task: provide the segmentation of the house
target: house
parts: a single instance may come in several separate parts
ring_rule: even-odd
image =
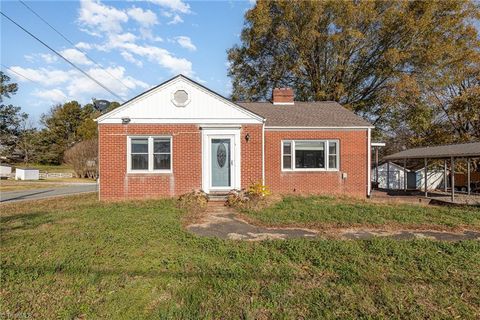
[[[370,195],[370,133],[373,126],[335,102],[295,102],[292,89],[274,89],[272,102],[235,103],[183,75],[179,75],[143,93],[97,119],[99,132],[99,193],[101,199],[125,199],[180,195],[200,188],[209,193],[222,193],[247,187],[253,183],[260,182],[266,185],[275,193],[324,194],[341,194],[363,197]]]

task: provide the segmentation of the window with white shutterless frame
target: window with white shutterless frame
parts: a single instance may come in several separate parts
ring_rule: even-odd
[[[339,140],[281,140],[281,171],[338,171],[340,163],[340,145]]]
[[[127,136],[127,173],[172,173],[172,136]]]

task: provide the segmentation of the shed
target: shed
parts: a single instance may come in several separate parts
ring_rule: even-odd
[[[372,172],[372,182],[378,182],[378,188],[383,189],[388,189],[399,190],[404,189],[404,184],[405,178],[404,180],[405,171],[407,172],[407,176],[410,170],[406,170],[401,166],[394,163],[384,163],[378,166],[378,171],[376,167]],[[377,178],[377,171],[378,173],[378,181]],[[409,186],[408,181],[406,186]],[[388,177],[386,176],[388,172]],[[387,183],[389,184],[387,187]]]
[[[39,180],[39,171],[38,169],[30,168],[16,168],[15,176],[15,180]]]
[[[6,177],[10,177],[10,176],[12,172],[12,167],[7,165],[2,164],[1,166],[0,164],[0,178]]]
[[[445,181],[444,174],[443,170],[435,169],[428,169],[428,175],[427,180],[428,184],[427,189],[430,190],[435,190],[441,187],[441,186],[445,186]],[[420,190],[425,191],[425,168],[422,168],[415,171],[416,183],[416,189]]]
[[[384,160],[388,161],[397,160],[403,160],[405,164],[408,159],[424,160],[424,174],[427,178],[423,182],[424,186],[425,196],[428,196],[429,177],[428,170],[428,161],[433,159],[438,160],[444,160],[444,180],[447,181],[447,174],[448,162],[450,162],[450,172],[451,197],[452,202],[454,201],[455,193],[455,161],[459,159],[466,159],[467,163],[467,191],[470,196],[471,190],[470,182],[471,168],[471,158],[480,158],[480,142],[470,142],[472,143],[453,144],[409,149],[384,157]],[[446,191],[446,183],[445,186]]]

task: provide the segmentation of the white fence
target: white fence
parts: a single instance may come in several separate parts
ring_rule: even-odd
[[[72,178],[74,177],[73,173],[40,173],[40,179],[50,179],[67,178]]]

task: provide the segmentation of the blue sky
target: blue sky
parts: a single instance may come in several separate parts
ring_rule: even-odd
[[[245,11],[252,7],[252,1],[198,1],[186,2],[181,0],[115,1],[82,0],[84,1],[24,1],[37,13],[66,36],[75,46],[70,45],[18,1],[1,1],[1,11],[31,32],[120,96],[126,100],[179,73],[189,76],[223,95],[230,95],[231,85],[227,73],[227,59],[226,50],[239,41]],[[8,103],[20,106],[36,121],[56,103],[72,100],[77,100],[83,104],[91,101],[92,96],[98,99],[119,100],[83,75],[5,18],[1,16],[1,67],[19,86],[19,91]],[[96,65],[85,56],[84,52],[100,64]]]

